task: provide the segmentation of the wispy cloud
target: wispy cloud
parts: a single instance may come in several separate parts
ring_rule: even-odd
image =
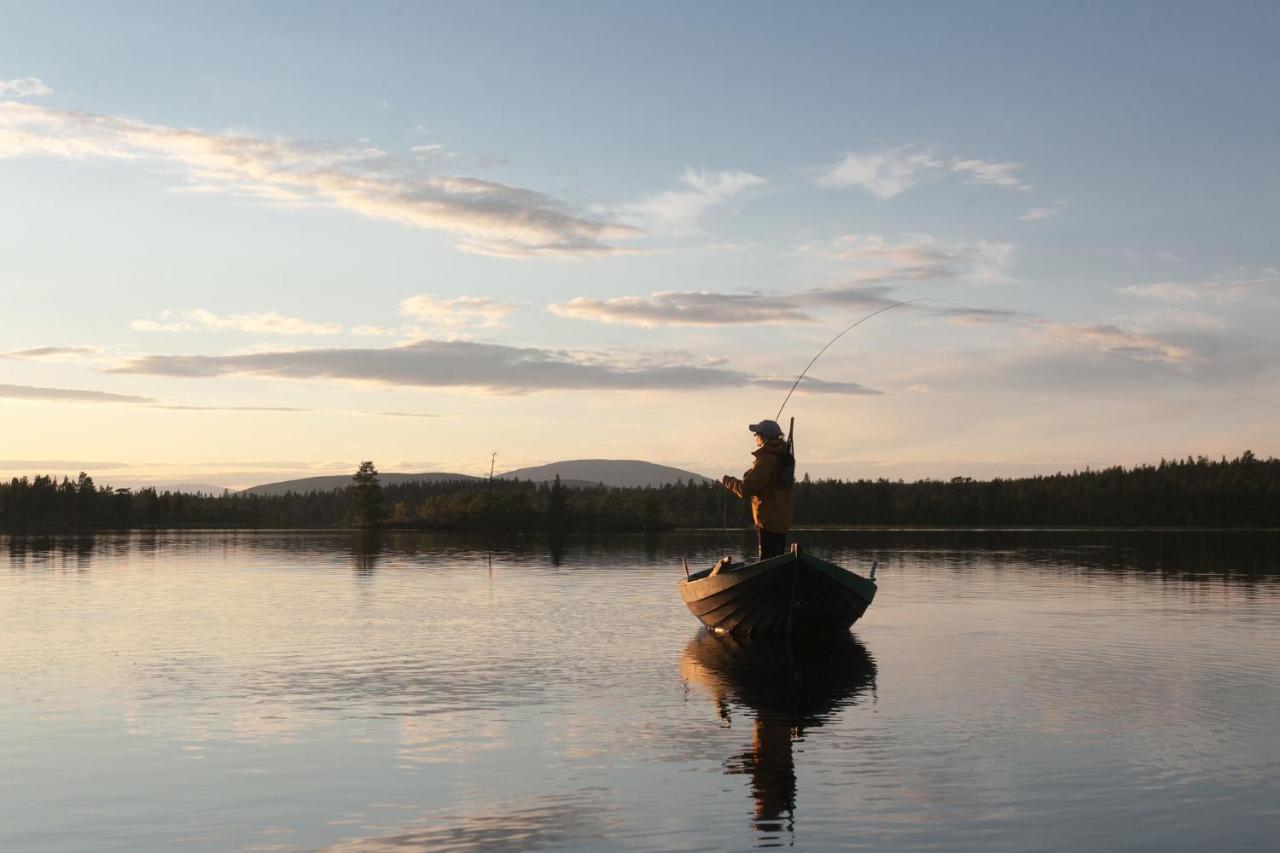
[[[397,330],[374,324],[363,324],[352,327],[349,331],[350,334],[358,336],[385,337],[392,337],[400,334]]]
[[[1231,302],[1259,292],[1269,291],[1280,294],[1280,275],[1271,274],[1252,278],[1227,279],[1188,283],[1184,282],[1158,282],[1123,286],[1116,289],[1122,295],[1147,300],[1168,303],[1190,303],[1204,301]]]
[[[750,173],[738,171],[706,172],[689,168],[680,179],[687,189],[667,191],[633,204],[624,206],[620,211],[624,218],[637,220],[648,228],[672,231],[694,231],[698,219],[711,208],[749,189],[766,184],[766,179]]]
[[[517,306],[513,303],[498,302],[490,298],[465,295],[450,299],[424,294],[407,297],[401,302],[400,309],[402,314],[437,328],[450,329],[465,327],[491,328],[501,326],[509,315],[515,311]]]
[[[832,188],[859,187],[882,199],[891,198],[918,184],[927,172],[941,168],[945,164],[929,150],[921,150],[909,145],[884,151],[865,153],[847,152],[840,162],[824,170],[817,180],[818,185]]]
[[[28,360],[78,360],[101,353],[101,348],[86,346],[44,346],[39,347],[0,352],[0,358]]]
[[[13,470],[104,470],[124,468],[129,467],[129,463],[91,460],[31,459],[0,459],[0,470],[8,471]]]
[[[1189,329],[1205,331],[1221,330],[1226,328],[1226,322],[1223,318],[1210,315],[1202,311],[1191,310],[1184,308],[1166,307],[1156,310],[1144,312],[1128,318],[1127,324],[1140,331],[1156,331],[1172,329]]]
[[[801,251],[848,263],[856,269],[852,277],[860,283],[895,281],[914,281],[930,279],[955,279],[981,285],[1005,283],[1012,281],[1007,271],[1015,248],[1011,243],[995,241],[962,242],[941,240],[929,234],[913,234],[894,241],[877,234],[851,234],[820,244],[811,244],[801,247]]]
[[[305,408],[273,406],[238,405],[192,405],[166,402],[152,397],[90,390],[7,384],[0,384],[0,398],[53,402],[123,404],[148,408],[179,411],[247,411],[270,412],[307,412],[316,410]]]
[[[1011,281],[1006,271],[1013,251],[1012,244],[982,241],[975,243],[943,242],[929,235],[912,235],[895,242],[876,234],[848,235],[829,242],[801,247],[803,252],[825,256],[853,268],[844,271],[841,284],[787,293],[731,293],[700,291],[658,291],[646,296],[625,296],[606,299],[579,297],[548,307],[557,316],[645,327],[670,325],[701,326],[766,323],[817,322],[829,308],[881,308],[899,300],[890,285],[909,282],[958,280],[980,285]],[[1020,316],[1017,312],[978,310],[937,305],[920,307],[961,320],[987,320]]]
[[[754,324],[813,323],[830,319],[831,309],[840,309],[842,320],[848,310],[885,308],[903,301],[891,288],[854,282],[840,286],[810,289],[787,294],[692,292],[667,291],[654,293],[646,297],[632,296],[601,300],[578,297],[567,302],[548,306],[552,313],[563,317],[644,327],[673,326],[712,326]],[[1008,310],[973,308],[925,301],[911,306],[910,310],[929,312],[959,322],[993,322],[1024,317],[1022,313]]]
[[[93,390],[71,389],[9,384],[0,384],[0,398],[41,401],[141,404],[152,404],[156,402],[153,398],[135,395],[119,394]]]
[[[130,323],[133,329],[143,331],[179,332],[194,331],[229,331],[290,336],[303,335],[334,335],[342,333],[343,327],[337,323],[317,323],[272,312],[241,314],[219,315],[204,309],[195,309],[190,311],[161,311],[159,320],[138,319]]]
[[[1128,296],[1165,302],[1193,302],[1202,298],[1204,294],[1200,288],[1185,284],[1173,282],[1159,282],[1146,284],[1125,286],[1118,289],[1120,293]]]
[[[8,384],[0,384],[0,399],[8,399],[62,403],[114,404],[169,411],[309,413],[324,412],[336,414],[405,418],[436,418],[440,416],[432,413],[385,410],[356,410],[350,409],[332,410],[320,408],[262,405],[214,405],[167,402],[153,397],[106,392],[94,390],[61,388]]]
[[[0,97],[18,98],[43,96],[52,94],[54,90],[37,77],[28,77],[6,80],[0,80]]]
[[[475,253],[515,257],[605,254],[619,250],[611,242],[636,235],[636,228],[572,213],[565,204],[538,192],[470,177],[424,174],[368,144],[318,145],[249,136],[189,130],[113,116],[54,109],[9,100],[0,102],[0,157],[34,156],[67,159],[105,159],[128,162],[168,164],[183,173],[190,189],[248,195],[278,202],[325,205],[366,217],[456,235],[458,248]]]
[[[969,183],[984,184],[1024,190],[1031,189],[1019,176],[1022,166],[1017,162],[958,158],[944,159],[933,149],[911,144],[885,150],[868,152],[846,152],[842,160],[822,171],[816,181],[819,186],[835,188],[858,187],[881,199],[892,198],[930,179],[949,173],[965,177]]]
[[[518,394],[549,390],[680,391],[752,386],[777,387],[787,379],[755,376],[704,361],[646,356],[641,358],[596,353],[517,347],[461,341],[424,340],[390,348],[332,348],[214,356],[147,356],[129,360],[110,372],[185,377],[237,375],[282,379],[330,379],[422,388],[476,388],[498,393]],[[811,393],[858,394],[880,393],[856,383],[814,381],[805,389]]]
[[[707,292],[662,291],[643,297],[630,296],[601,300],[579,297],[562,304],[552,304],[548,309],[558,316],[645,327],[668,325],[709,326],[740,323],[810,322],[813,318],[794,302],[781,297],[772,297],[759,294],[730,294]]]
[[[966,176],[971,183],[986,184],[1028,191],[1031,187],[1023,182],[1016,174],[1022,169],[1021,164],[1014,162],[1000,162],[971,159],[967,160],[956,159],[951,163],[950,168],[952,172]]]
[[[1050,335],[1112,354],[1133,358],[1143,361],[1173,365],[1185,364],[1195,360],[1196,354],[1190,348],[1164,340],[1152,334],[1140,332],[1110,324],[1069,324],[1048,322],[1039,324],[1040,329]]]
[[[1037,207],[1031,209],[1017,218],[1022,221],[1035,221],[1049,218],[1060,212],[1060,208],[1056,207]]]

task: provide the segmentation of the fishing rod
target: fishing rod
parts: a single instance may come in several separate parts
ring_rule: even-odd
[[[840,332],[818,351],[794,382],[787,394],[774,420],[778,420],[794,392],[809,370],[826,351],[846,334],[864,322],[880,314],[901,306],[927,300],[930,297],[920,297],[912,299],[900,301],[880,308],[854,322]]]

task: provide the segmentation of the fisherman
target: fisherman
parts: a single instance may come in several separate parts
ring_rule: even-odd
[[[779,424],[772,420],[763,420],[748,427],[755,436],[757,448],[753,453],[755,460],[751,469],[745,472],[741,479],[727,475],[722,478],[722,484],[737,497],[751,497],[753,518],[757,536],[759,558],[764,559],[783,554],[786,550],[788,533],[791,525],[795,462],[794,456]]]

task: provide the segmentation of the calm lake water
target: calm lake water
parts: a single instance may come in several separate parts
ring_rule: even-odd
[[[723,533],[569,540],[556,548],[535,537],[492,544],[460,537],[396,534],[365,544],[347,534],[283,532],[162,532],[70,537],[0,537],[0,850],[290,850],[739,849],[757,847],[973,850],[1275,850],[1280,832],[1280,534],[801,533],[808,548],[860,572],[881,561],[879,597],[847,640],[817,648],[726,641],[703,633],[678,598],[679,557],[705,566],[727,550]]]

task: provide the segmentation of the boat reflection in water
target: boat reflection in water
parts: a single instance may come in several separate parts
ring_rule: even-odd
[[[756,714],[751,749],[725,761],[726,774],[749,774],[755,806],[754,826],[764,846],[787,842],[780,836],[794,833],[796,801],[796,779],[793,745],[804,738],[805,732],[822,724],[875,686],[876,664],[864,645],[849,633],[802,638],[770,636],[744,637],[701,631],[686,645],[681,662],[682,679],[706,690],[716,704],[721,718],[731,726],[733,706],[746,707]]]

